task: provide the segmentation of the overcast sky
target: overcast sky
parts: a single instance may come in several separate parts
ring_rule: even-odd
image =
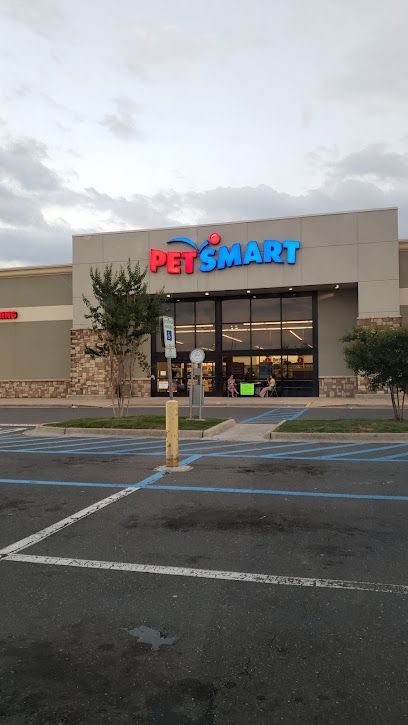
[[[0,266],[71,262],[71,233],[281,216],[381,206],[399,206],[400,237],[408,236],[408,1],[406,0],[157,0],[0,0]]]

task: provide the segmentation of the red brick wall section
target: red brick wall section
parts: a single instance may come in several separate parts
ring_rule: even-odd
[[[339,376],[335,377],[319,377],[319,394],[322,397],[337,398],[350,398],[355,396],[357,388],[356,380],[355,376]]]
[[[0,398],[65,398],[69,395],[70,384],[70,380],[43,380],[21,381],[15,380],[8,381],[0,380]]]

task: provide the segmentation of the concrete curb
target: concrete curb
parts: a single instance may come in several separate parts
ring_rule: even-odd
[[[281,433],[271,431],[265,437],[270,440],[276,442],[299,442],[303,441],[326,442],[352,442],[356,441],[367,442],[371,441],[382,442],[408,442],[408,433],[326,433],[301,433]]]
[[[83,436],[130,437],[140,438],[143,437],[156,437],[165,438],[166,432],[160,429],[131,429],[99,428],[63,427],[41,424],[25,432],[24,435],[37,437],[42,436]],[[180,439],[198,439],[211,436],[235,425],[235,420],[229,419],[205,430],[180,430]]]

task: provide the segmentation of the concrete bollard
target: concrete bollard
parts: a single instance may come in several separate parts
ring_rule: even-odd
[[[166,466],[171,467],[177,467],[179,462],[179,443],[178,420],[178,400],[168,400],[166,403]]]

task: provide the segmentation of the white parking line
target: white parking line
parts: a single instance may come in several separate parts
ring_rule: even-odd
[[[27,548],[82,519],[94,513],[116,501],[140,489],[136,484],[134,487],[130,487],[122,490],[77,512],[66,518],[61,520],[30,536],[20,540],[0,550],[0,559],[10,554]]]
[[[367,591],[378,593],[387,593],[408,595],[408,585],[391,584],[376,582],[355,581],[270,575],[245,572],[236,572],[141,564],[57,557],[20,554],[11,554],[2,561],[8,561],[47,565],[94,569],[149,574],[176,576],[205,579],[245,582],[260,584],[299,587]]]
[[[57,532],[94,513],[124,497],[142,488],[148,484],[153,483],[162,478],[164,474],[160,470],[154,473],[133,485],[132,485],[77,512],[47,527],[4,548],[0,549],[0,559],[3,560],[8,555],[25,549],[39,542]],[[53,483],[58,484],[58,482]]]

